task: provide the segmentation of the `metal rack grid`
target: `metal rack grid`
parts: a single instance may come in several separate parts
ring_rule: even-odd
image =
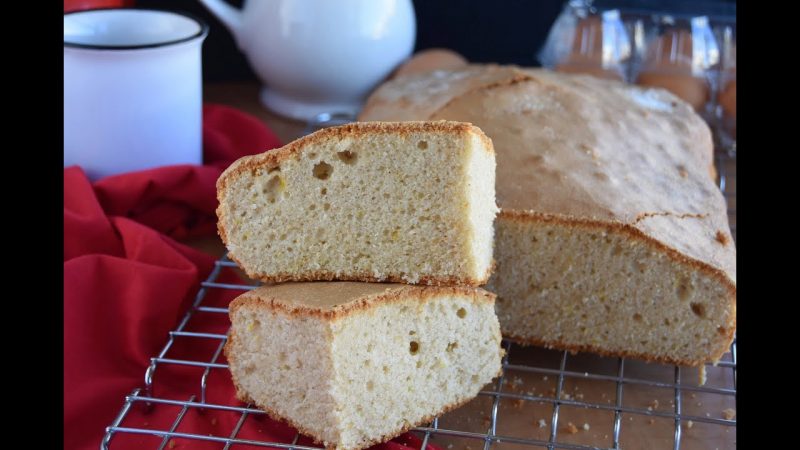
[[[734,405],[736,392],[736,341],[729,352],[716,366],[707,365],[706,369],[716,371],[717,386],[686,381],[687,368],[645,363],[621,358],[610,358],[520,346],[504,341],[503,375],[482,390],[476,399],[464,406],[411,431],[422,436],[422,450],[430,443],[451,450],[456,442],[460,449],[473,450],[495,448],[545,448],[549,449],[642,448],[649,435],[658,433],[655,420],[667,421],[671,437],[648,441],[647,446],[655,448],[688,448],[684,438],[695,423],[706,427],[698,448],[710,448],[709,442],[722,442],[720,448],[735,446],[735,418],[716,417],[720,410],[702,413],[696,398],[715,398],[708,405]],[[202,282],[193,304],[146,371],[144,387],[136,389],[126,397],[118,415],[106,431],[101,444],[102,449],[112,448],[115,437],[125,433],[161,437],[158,449],[165,449],[173,438],[216,443],[223,449],[245,446],[305,450],[317,448],[298,444],[299,434],[290,442],[271,442],[239,437],[239,433],[248,417],[266,414],[252,405],[222,404],[209,401],[207,395],[207,379],[213,370],[227,370],[227,364],[219,362],[227,334],[187,330],[187,324],[196,315],[211,315],[220,325],[229,326],[227,308],[203,304],[209,290],[243,291],[253,289],[255,285],[218,283],[220,271],[236,267],[228,258],[219,259],[206,281]],[[184,400],[161,398],[152,393],[157,369],[165,366],[189,366],[203,369],[197,393]],[[201,410],[208,414],[231,413],[240,415],[228,437],[177,431],[180,424],[189,409]],[[144,426],[126,426],[125,419],[136,405],[148,409],[171,406],[180,408],[170,429],[155,429]],[[735,239],[735,160],[729,152],[717,152],[720,186],[730,206],[731,228]],[[167,357],[170,350],[181,339],[218,341],[216,349],[209,360],[190,360]],[[593,442],[589,435],[563,417],[575,417],[575,410],[613,415],[601,432],[607,433]],[[611,395],[584,401],[584,394],[565,392],[566,384],[581,381],[587,389],[603,384],[612,385]],[[666,393],[671,397],[669,407],[660,409],[624,401],[628,397],[649,398]],[[556,385],[547,393],[515,388],[523,376],[530,385],[541,384],[551,376]],[[504,424],[511,421],[525,422],[514,431]],[[523,415],[524,404],[540,408]],[[624,442],[624,429],[633,433],[632,441]],[[583,442],[571,438],[582,432]],[[550,408],[546,421],[541,411]],[[570,368],[576,360],[581,370]],[[541,361],[554,361],[549,367]]]

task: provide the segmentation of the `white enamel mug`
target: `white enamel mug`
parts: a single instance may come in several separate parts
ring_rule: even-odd
[[[208,32],[208,26],[196,18],[182,13],[155,10],[119,8],[76,12],[64,14],[64,166],[80,165],[92,180],[119,173],[175,164],[202,164],[202,94],[201,45]]]

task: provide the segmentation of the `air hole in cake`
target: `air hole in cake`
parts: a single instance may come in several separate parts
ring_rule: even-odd
[[[423,365],[421,360],[420,360],[416,362],[416,366],[417,368],[421,368],[422,366]]]
[[[428,144],[427,141],[422,140],[417,143],[417,147],[422,150],[424,150],[428,148]]]
[[[383,367],[382,365],[382,369],[385,374],[387,374],[391,371],[390,370],[389,366],[384,365]]]
[[[330,209],[330,204],[328,203],[324,203],[323,205],[323,209],[326,210],[326,211]]]
[[[374,388],[374,384],[372,380],[369,380],[366,385],[366,387],[368,391],[372,391]]]
[[[705,318],[705,307],[703,304],[699,303],[692,303],[690,304],[692,312],[696,315],[701,318]]]
[[[313,176],[321,180],[327,180],[333,172],[333,167],[325,162],[321,161],[314,166],[313,171]]]
[[[252,374],[255,370],[255,366],[253,365],[248,365],[243,368],[245,374],[248,375]]]
[[[717,328],[717,332],[722,335],[726,335],[727,333],[727,329],[724,327],[721,326]]]
[[[420,345],[419,344],[417,341],[411,341],[409,345],[409,350],[411,355],[415,355],[418,353]]]
[[[340,160],[346,164],[351,165],[355,163],[357,159],[357,154],[349,151],[340,151],[342,152],[337,152],[337,155]]]
[[[416,334],[416,332],[412,330],[413,331],[409,331],[409,335],[412,336]]]
[[[322,195],[326,195],[327,193],[327,188],[323,188],[325,187],[321,188],[320,193]]]
[[[683,301],[688,300],[690,293],[690,289],[686,280],[682,280],[678,285],[677,290],[677,295],[679,299]]]
[[[311,152],[309,153],[308,154],[308,159],[312,160],[317,158],[317,154],[315,152]]]
[[[638,321],[642,321],[642,317],[641,314],[637,313],[636,312],[633,316],[633,320]]]
[[[269,179],[262,189],[262,192],[267,198],[270,203],[274,203],[278,197],[285,189],[285,183],[281,177],[276,175]]]
[[[277,166],[270,169],[269,169],[267,173],[269,174],[277,172],[280,172],[281,170],[280,166]]]
[[[670,320],[667,318],[665,318],[664,321],[664,325],[669,326],[670,324]]]
[[[309,210],[313,211],[314,210],[316,209],[316,205],[312,204],[309,206]]]
[[[450,342],[452,343],[448,343],[446,350],[447,352],[451,352],[457,348],[458,347],[458,343],[456,342]]]
[[[465,318],[467,313],[466,314],[466,310],[463,308],[459,308],[457,311],[457,316],[460,318]]]

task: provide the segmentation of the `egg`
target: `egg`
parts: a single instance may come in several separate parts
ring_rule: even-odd
[[[723,89],[719,94],[718,101],[723,111],[723,123],[726,129],[732,136],[735,140],[736,134],[736,80],[734,77],[732,80],[728,81]]]
[[[558,64],[555,68],[557,72],[570,73],[580,73],[593,76],[599,78],[604,78],[608,80],[612,80],[625,81],[622,75],[618,70],[610,69],[605,69],[598,65],[588,64],[582,64],[574,59]]]
[[[429,72],[437,70],[457,69],[467,65],[468,61],[461,55],[451,50],[440,48],[434,48],[421,51],[414,55],[397,69],[391,78],[408,75]]]
[[[719,103],[721,106],[725,115],[732,117],[734,120],[736,117],[736,80],[734,79],[727,83],[719,95]]]
[[[646,61],[643,69],[637,78],[636,83],[643,86],[665,88],[691,105],[697,111],[701,111],[710,98],[711,89],[707,79],[692,73],[692,54],[693,48],[691,31],[677,29],[668,31],[654,40],[649,46]]]
[[[649,71],[640,73],[637,79],[637,84],[642,86],[663,88],[671,92],[688,103],[697,111],[701,111],[709,99],[710,93],[710,87],[708,82],[703,78],[693,76],[689,73],[658,71]]]
[[[571,51],[563,60],[556,65],[555,70],[560,72],[588,74],[599,78],[610,79],[622,81],[624,78],[620,69],[603,67],[603,41],[602,37],[603,25],[600,16],[592,16],[581,20],[576,25]]]

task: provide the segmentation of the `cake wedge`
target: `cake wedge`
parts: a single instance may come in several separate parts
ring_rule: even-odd
[[[436,121],[357,123],[324,129],[299,139],[281,148],[238,160],[221,175],[217,182],[219,234],[229,250],[229,255],[250,277],[270,282],[327,280],[384,281],[432,285],[481,285],[487,282],[493,267],[493,222],[498,209],[495,202],[495,156],[491,142],[480,129],[468,123]]]
[[[314,282],[264,286],[239,296],[230,305],[231,328],[225,351],[239,400],[253,403],[274,418],[284,420],[329,449],[356,450],[388,440],[470,400],[500,372],[502,353],[499,324],[494,311],[495,295],[479,288],[345,282]]]

